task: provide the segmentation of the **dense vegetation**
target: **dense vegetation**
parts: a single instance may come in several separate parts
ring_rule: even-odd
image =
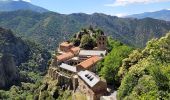
[[[37,12],[42,12],[40,13],[44,12],[46,12],[49,11],[45,9],[31,4],[32,3],[26,2],[23,0],[0,0],[0,11],[9,11],[24,10],[31,10]]]
[[[94,49],[97,45],[97,42],[96,41],[99,35],[104,35],[104,32],[100,29],[94,29],[91,25],[89,28],[85,29],[81,29],[81,31],[76,33],[73,37],[73,38],[70,39],[71,43],[72,41],[75,46],[79,46],[84,49],[90,50]]]
[[[17,37],[13,34],[11,30],[7,30],[2,28],[0,28],[0,53],[5,54],[11,54],[13,55],[15,60],[16,66],[22,70],[31,71],[37,72],[37,71],[41,72],[46,71],[47,67],[47,63],[50,58],[50,54],[45,48],[44,50],[40,44],[37,44],[28,40],[23,40],[19,37]]]
[[[50,58],[50,53],[45,49],[44,49],[39,45],[28,40],[22,40],[21,38],[17,37],[13,34],[11,30],[7,30],[2,28],[0,28],[0,53],[2,57],[2,59],[0,59],[0,68],[2,68],[0,72],[1,81],[0,83],[3,83],[0,87],[8,91],[0,90],[0,99],[18,99],[23,100],[28,99],[32,97],[35,97],[36,95],[37,90],[41,84],[42,77],[44,76],[46,71],[47,71],[48,66],[48,62]],[[15,84],[16,86],[9,87]],[[2,87],[2,86],[4,86],[6,87]]]
[[[52,12],[42,13],[38,13],[30,11],[15,11],[13,12],[1,12],[0,15],[0,26],[11,29],[20,36],[27,38],[29,38],[41,44],[51,50],[54,50],[57,44],[62,41],[65,40],[69,39],[69,38],[74,35],[72,34],[78,31],[84,27],[87,27],[91,25],[94,27],[100,28],[108,35],[113,37],[113,39],[121,41],[123,43],[128,44],[132,46],[139,47],[144,47],[146,42],[154,37],[160,37],[162,36],[170,30],[170,23],[168,22],[158,20],[149,18],[142,19],[138,20],[136,19],[132,19],[120,18],[103,14],[96,13],[91,15],[84,14],[80,13],[76,14],[65,15]]]
[[[114,86],[115,89],[118,89],[118,94],[117,96],[119,100],[126,99],[124,100],[139,99],[149,99],[153,100],[158,99],[163,99],[168,100],[170,97],[170,52],[170,33],[160,39],[154,39],[148,42],[146,48],[142,49],[144,50],[139,49],[133,50],[135,49],[109,37],[107,43],[107,48],[109,52],[103,61],[99,62],[97,66],[97,71],[100,76],[106,79],[108,84]],[[40,45],[36,43],[32,42],[28,40],[23,40],[20,38],[15,36],[10,30],[6,30],[0,27],[0,45],[1,49],[0,52],[0,56],[7,54],[13,55],[14,60],[19,71],[19,78],[20,84],[15,84],[17,85],[11,87],[6,90],[0,90],[0,99],[16,99],[25,100],[36,99],[34,100],[43,99],[52,99],[56,98],[60,99],[64,99],[68,98],[71,99],[71,91],[63,91],[56,87],[56,81],[54,82],[49,81],[49,78],[45,79],[51,84],[42,84],[42,78],[47,70],[48,66],[48,61],[50,58],[50,53]],[[86,49],[90,49],[96,45],[95,43],[96,37],[104,32],[98,29],[94,30],[91,26],[89,29],[83,29],[79,32],[74,35],[70,40],[74,42],[74,45],[80,46]],[[51,97],[50,93],[56,94]],[[0,64],[1,66],[4,64]]]
[[[108,38],[108,46],[107,46],[109,51],[110,51],[109,53],[101,63],[100,61],[97,65],[97,68],[99,75],[105,79],[106,79],[107,83],[111,85],[114,85],[114,88],[117,88],[118,87],[120,83],[119,82],[118,73],[119,69],[122,64],[122,60],[127,57],[128,57],[128,55],[132,52],[133,48],[123,44],[121,42],[113,40],[112,38]]]
[[[165,35],[167,36],[160,38],[162,39],[154,39],[148,42],[146,48],[143,50],[136,50],[131,53],[128,58],[124,59],[122,67],[120,68],[119,75],[122,79],[121,81],[121,85],[118,90],[118,96],[117,94],[118,99],[123,100],[121,99],[129,100],[133,99],[140,100],[147,100],[145,99],[154,100],[158,99],[163,100],[169,100],[170,96],[170,34]]]

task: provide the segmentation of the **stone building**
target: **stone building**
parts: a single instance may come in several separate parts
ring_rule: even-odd
[[[79,57],[84,58],[90,57],[93,56],[97,56],[102,57],[106,56],[107,52],[106,50],[80,50],[79,55]]]
[[[85,94],[88,100],[100,100],[100,97],[107,94],[107,84],[105,80],[101,80],[98,76],[91,72],[87,70],[83,71],[78,72],[78,77],[79,75],[78,81],[78,85],[79,83],[78,88],[79,92],[82,92],[80,93]]]
[[[55,60],[56,60],[58,64],[59,64],[68,60],[74,57],[75,56],[72,52],[68,52],[57,56]]]
[[[78,47],[72,47],[71,49],[70,47],[67,51],[69,52],[64,52],[63,54],[63,52],[59,55],[57,55],[56,59],[58,63],[59,64],[63,62],[67,62],[66,61],[71,59],[79,54],[80,50],[80,48]],[[66,50],[65,49],[65,51],[66,51]]]
[[[106,37],[103,33],[103,35],[100,35],[97,39],[97,49],[100,50],[106,50],[107,46],[107,35]]]
[[[68,42],[64,42],[59,45],[59,50],[57,51],[65,52],[69,52],[70,50],[73,46],[73,44]]]
[[[56,67],[50,67],[48,71],[48,75],[53,78],[53,79],[58,81],[58,84],[61,88],[66,89],[71,89],[72,91],[73,87],[73,80],[75,79],[73,79],[76,74],[77,74],[77,70],[75,66],[71,66],[67,64],[63,63],[62,64]]]
[[[84,70],[88,70],[94,72],[96,72],[96,63],[100,61],[101,59],[101,57],[97,56],[93,56],[89,58],[88,59],[81,62],[77,65],[77,70],[79,71]]]
[[[99,100],[100,97],[106,94],[107,86],[106,81],[102,80],[96,75],[94,74],[96,71],[96,64],[106,56],[107,53],[106,48],[107,37],[103,34],[101,34],[97,39],[97,46],[95,50],[83,50],[78,47],[73,46],[73,44],[68,42],[64,42],[59,45],[59,48],[56,54],[52,60],[51,66],[48,71],[48,75],[54,79],[55,80],[57,80],[58,85],[63,89],[68,89],[73,90],[73,93],[77,91],[80,91],[81,93],[86,95],[88,100]]]

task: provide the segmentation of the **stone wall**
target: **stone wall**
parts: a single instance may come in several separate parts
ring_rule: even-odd
[[[95,95],[93,91],[91,90],[93,89],[89,89],[91,88],[87,85],[85,85],[87,84],[83,82],[85,81],[82,81],[79,77],[78,81],[79,85],[77,90],[79,91],[77,92],[80,92],[85,95],[86,95],[87,99],[90,100],[95,100],[94,97]]]
[[[52,67],[50,67],[48,71],[48,76],[52,78],[53,80],[57,80],[58,84],[57,82],[58,86],[59,86],[63,89],[65,90],[66,89],[72,90],[77,88],[78,83],[77,82],[75,78],[71,75],[67,75],[67,74],[63,72],[59,72],[59,69]]]
[[[106,82],[102,81],[101,81],[98,83],[93,87],[92,88],[85,83],[81,78],[78,78],[78,81],[79,85],[77,90],[83,94],[85,94],[88,100],[99,100],[101,96],[106,95],[107,95],[107,86]]]

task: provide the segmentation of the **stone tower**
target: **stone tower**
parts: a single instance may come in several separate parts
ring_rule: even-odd
[[[97,49],[100,50],[106,50],[107,42],[107,36],[104,35],[104,34],[100,34],[102,35],[98,36],[97,41]]]

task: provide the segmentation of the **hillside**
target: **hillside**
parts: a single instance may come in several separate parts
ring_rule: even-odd
[[[166,36],[159,39],[154,39],[148,42],[147,45],[144,50],[136,50],[131,53],[128,58],[124,59],[123,62],[122,66],[119,71],[119,75],[121,78],[121,84],[118,90],[118,100],[123,100],[121,99],[128,100],[134,99],[137,100],[145,100],[149,98],[151,100],[160,99],[165,100],[169,100],[170,96],[170,83],[169,85],[170,79],[170,72],[169,74],[170,68],[170,36],[169,32]]]
[[[19,37],[16,37],[11,30],[7,30],[7,29],[0,28],[0,49],[1,47],[0,53],[5,54],[12,54],[14,58],[16,65],[17,66],[23,68],[25,63],[26,65],[24,66],[29,68],[27,68],[28,70],[31,69],[28,64],[32,62],[32,64],[35,64],[34,66],[32,65],[35,69],[37,65],[37,72],[39,68],[39,71],[45,71],[48,59],[50,58],[50,53],[45,49],[44,49],[39,45],[35,43],[28,40],[23,40]]]
[[[169,83],[170,79],[169,80],[170,73],[169,75],[170,61],[170,47],[169,49],[170,41],[170,36],[169,32],[166,36],[159,39],[153,39],[147,43],[146,47],[142,50],[143,49],[139,49],[133,50],[135,49],[111,38],[108,38],[108,42],[107,47],[109,51],[108,55],[100,62],[98,62],[97,66],[97,71],[98,75],[106,80],[109,86],[116,90],[118,89],[117,93],[117,100],[127,100],[131,99],[144,100],[149,98],[151,100],[159,99],[163,99],[168,100],[169,96],[170,87]],[[47,61],[48,53],[46,52],[42,52],[42,48],[37,45],[35,47],[35,43],[30,42],[26,42],[26,41],[16,37],[10,30],[6,30],[1,28],[1,38],[4,42],[0,45],[9,44],[15,43],[19,41],[24,43],[25,46],[28,46],[29,50],[28,51],[32,50],[30,54],[31,54],[26,62],[21,64],[18,68],[19,69],[21,85],[17,86],[12,86],[8,91],[0,90],[0,99],[23,99],[23,100],[27,99],[32,100],[33,98],[37,100],[40,99],[55,99],[53,98],[62,99],[71,99],[71,91],[65,91],[61,89],[57,86],[57,82],[55,80],[48,77],[41,78],[39,73],[40,73],[48,69],[36,69],[38,68],[42,68],[41,64],[42,66],[48,62],[44,63],[42,62]],[[18,79],[18,73],[14,65],[14,61],[11,55],[3,57],[0,60],[0,68],[8,69],[10,64],[10,69],[13,69],[15,71],[8,70],[8,72],[12,74],[16,77],[10,78],[4,76],[4,70],[1,70],[2,74],[0,74],[1,79],[8,78],[13,85],[12,81]],[[81,35],[86,35],[85,33],[87,30],[89,35],[89,29],[84,29],[80,31],[75,35],[80,38],[81,32],[85,34]],[[10,34],[13,40],[8,41],[7,36]],[[102,32],[102,30],[95,29],[94,32]],[[5,68],[1,66],[5,63]],[[74,35],[71,39],[71,40],[75,38]],[[39,56],[43,54],[45,56]],[[94,36],[96,34],[91,34]],[[16,39],[18,41],[13,41]],[[44,81],[42,84],[42,80]]]
[[[146,42],[154,37],[160,37],[164,35],[170,30],[170,23],[165,21],[158,20],[149,18],[141,19],[136,19],[120,18],[103,14],[96,13],[91,15],[79,13],[75,14],[65,15],[52,12],[42,13],[38,13],[30,11],[15,11],[13,12],[6,12],[0,13],[0,26],[11,29],[20,36],[28,38],[30,38],[35,41],[42,44],[46,47],[51,50],[54,50],[57,44],[62,41],[67,39],[72,36],[82,28],[85,27],[89,27],[90,25],[94,27],[101,28],[106,34],[112,36],[114,40],[115,39],[121,41],[121,42],[132,46],[139,47],[144,47]]]
[[[151,18],[163,20],[168,21],[170,21],[170,17],[169,19],[170,14],[170,10],[161,10],[159,11],[151,12],[147,12],[139,14],[136,14],[127,16],[125,17],[132,18],[136,18],[140,19],[150,17]]]
[[[0,9],[1,13],[3,11],[9,11],[24,10],[29,10],[42,13],[42,12],[46,12],[49,11],[45,9],[34,5],[28,2],[27,2],[20,0],[17,1],[13,0],[1,0],[0,3]]]
[[[14,84],[17,84],[19,81],[19,73],[16,67],[13,56],[8,54],[4,54],[2,55],[1,53],[0,62],[0,79],[1,77],[0,85],[0,89],[4,88],[9,87]]]
[[[0,88],[7,88],[12,85],[18,82],[25,81],[29,81],[34,82],[34,79],[30,79],[35,77],[24,76],[32,72],[36,74],[36,73],[39,74],[46,72],[47,67],[48,67],[47,63],[50,58],[50,53],[46,50],[41,48],[41,46],[27,40],[22,40],[21,38],[17,37],[13,34],[11,30],[0,28],[0,69],[1,71],[0,76],[2,80],[0,83]]]
[[[16,38],[12,33],[10,30],[6,30],[2,28],[0,28],[0,46],[1,50],[0,48],[0,53],[7,54],[5,53],[12,54],[14,56],[15,62],[18,67],[22,62],[24,62],[28,60],[28,58],[30,49],[28,45],[25,45],[27,44],[23,42],[20,38]]]

